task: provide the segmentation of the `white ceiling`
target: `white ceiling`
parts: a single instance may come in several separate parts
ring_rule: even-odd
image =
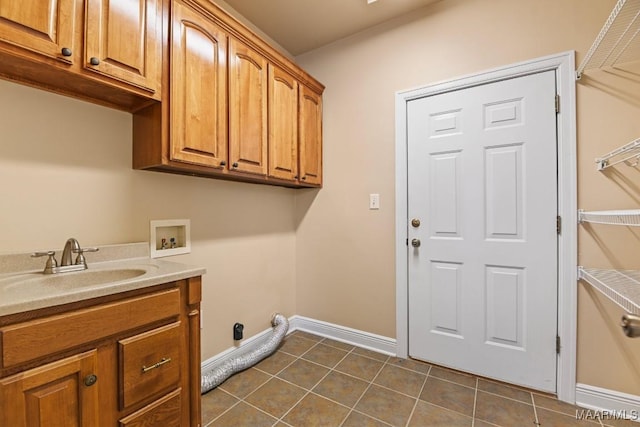
[[[225,0],[225,2],[294,56],[296,56],[361,31],[368,28],[423,7],[438,0],[378,0],[368,5],[366,0]]]

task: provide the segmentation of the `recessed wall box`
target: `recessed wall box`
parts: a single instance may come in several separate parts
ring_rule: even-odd
[[[177,219],[175,220],[152,220],[150,223],[150,254],[151,258],[155,258],[190,253],[190,220],[186,219]]]

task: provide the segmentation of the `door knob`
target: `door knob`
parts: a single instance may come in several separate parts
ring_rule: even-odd
[[[411,225],[415,228],[419,227],[421,223],[419,219],[415,218],[411,220]]]
[[[415,238],[411,240],[411,245],[416,248],[420,247],[421,243],[422,242],[418,239],[415,239]]]

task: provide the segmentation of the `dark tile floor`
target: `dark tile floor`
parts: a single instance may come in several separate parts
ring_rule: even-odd
[[[297,331],[286,337],[277,352],[248,370],[235,374],[217,388],[202,396],[203,427],[249,427],[276,426],[311,427],[315,426],[338,427],[397,426],[490,427],[582,426],[586,427],[619,426],[640,427],[638,423],[627,421],[576,420],[576,412],[579,408],[558,401],[552,397],[420,362],[395,358],[303,332]]]

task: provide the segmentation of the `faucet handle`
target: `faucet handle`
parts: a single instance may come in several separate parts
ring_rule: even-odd
[[[85,252],[95,252],[99,251],[99,248],[95,247],[91,247],[93,248],[79,248],[73,249],[73,252],[76,253],[81,254]]]
[[[58,266],[55,257],[55,251],[46,251],[42,252],[36,252],[31,255],[31,257],[37,257],[48,256],[49,258],[47,259],[44,272],[49,273],[53,272],[53,268],[55,268]]]
[[[86,260],[84,256],[84,252],[95,252],[99,251],[99,248],[95,247],[91,247],[93,248],[81,248],[73,249],[73,252],[78,254],[75,260],[75,265],[85,265],[86,267]]]

